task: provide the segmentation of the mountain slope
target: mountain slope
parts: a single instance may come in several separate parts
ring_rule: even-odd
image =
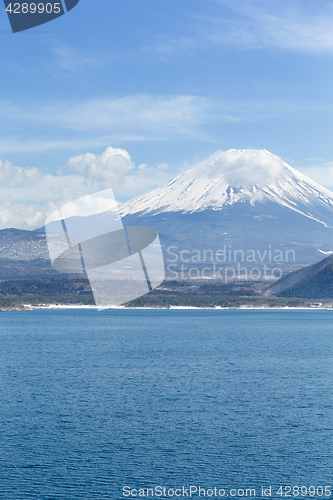
[[[333,193],[318,184],[288,165],[278,157],[265,150],[230,150],[215,155],[179,175],[169,182],[123,204],[120,209],[125,224],[146,224],[155,228],[159,233],[165,248],[166,264],[174,262],[181,265],[181,253],[207,250],[238,253],[251,251],[266,255],[264,262],[270,261],[272,268],[276,263],[283,273],[295,269],[301,265],[314,263],[323,257],[323,253],[333,251]],[[173,253],[178,253],[179,258],[169,257],[167,249],[174,246]],[[236,265],[237,259],[230,258],[224,265]],[[275,257],[269,258],[270,250],[275,251]],[[245,259],[240,259],[241,263],[249,264]],[[205,265],[207,261],[201,259],[201,265]],[[283,256],[278,259],[277,254],[282,252]],[[285,256],[293,255],[292,261]]]
[[[319,298],[329,298],[333,297],[333,257],[330,256],[316,263],[293,272],[289,273],[264,290],[262,294],[266,296],[276,295],[286,297]],[[319,286],[324,284],[324,288]],[[329,294],[327,297],[327,291]]]
[[[192,213],[207,210],[220,210],[233,205],[247,202],[254,206],[271,202],[333,228],[333,193],[319,185],[287,164],[278,157],[265,150],[260,151],[252,150],[230,150],[216,154],[183,173],[167,183],[122,205],[121,210],[122,215],[138,213],[145,214],[151,213],[172,212]]]
[[[333,257],[327,257],[327,258],[313,265],[289,274],[264,291],[263,295],[270,296],[274,295],[286,298],[324,299],[333,299]]]

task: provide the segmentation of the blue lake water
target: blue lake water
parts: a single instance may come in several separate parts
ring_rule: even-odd
[[[230,498],[230,489],[256,488],[256,496],[261,497],[261,487],[272,486],[272,498],[281,498],[276,492],[279,486],[333,486],[333,311],[140,310],[86,311],[63,311],[9,312],[0,314],[0,379],[1,401],[0,426],[0,500],[61,499],[122,499],[124,485],[134,489],[162,486],[170,489],[193,485],[204,488],[224,488]]]

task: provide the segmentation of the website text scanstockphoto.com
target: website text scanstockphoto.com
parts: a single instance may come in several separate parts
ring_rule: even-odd
[[[129,486],[124,486],[122,491],[123,497],[158,497],[162,498],[183,497],[183,498],[190,497],[217,497],[221,498],[229,497],[233,498],[252,497],[276,497],[281,498],[288,497],[292,498],[301,497],[325,497],[327,498],[332,496],[332,485],[303,486],[297,485],[260,486],[259,488],[247,487],[232,488],[208,487],[210,488],[194,485],[189,486],[171,487],[156,486],[152,488],[132,488]]]

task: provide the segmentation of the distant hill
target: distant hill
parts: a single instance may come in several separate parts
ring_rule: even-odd
[[[40,232],[28,231],[13,228],[9,229],[0,230],[0,279],[38,277],[38,278],[47,277],[52,277],[56,278],[62,276],[52,269],[47,247],[45,234]]]
[[[285,276],[269,287],[263,292],[263,295],[268,296],[274,295],[278,297],[291,298],[318,299],[329,299],[333,298],[333,257],[331,256],[315,264],[294,272],[292,272]]]

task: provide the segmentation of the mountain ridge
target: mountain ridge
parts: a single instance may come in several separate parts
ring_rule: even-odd
[[[168,182],[121,205],[120,212],[122,216],[137,214],[143,215],[173,212],[192,213],[208,210],[220,211],[227,207],[240,203],[248,202],[253,206],[270,201],[278,204],[329,227],[333,227],[333,193],[320,185],[292,167],[275,155],[265,150],[232,150],[216,153],[206,160],[183,172]]]
[[[263,268],[267,264],[271,269],[279,267],[282,274],[321,260],[324,254],[330,254],[333,249],[333,193],[313,181],[288,165],[278,157],[265,150],[231,150],[224,152],[219,152],[166,183],[121,205],[119,209],[124,226],[146,225],[154,228],[159,233],[167,272],[173,278],[182,266],[188,271],[194,267],[200,271],[207,269],[207,265],[213,269],[205,274],[210,280],[214,275],[213,264],[229,267]],[[45,239],[38,239],[37,232],[33,238],[25,231],[20,232],[21,240],[13,229],[6,244],[1,244],[5,232],[0,234],[0,258],[22,261],[41,257],[44,262],[42,267],[49,272],[50,266]],[[86,223],[100,231],[112,231],[108,218],[115,213],[102,212],[88,217]],[[214,253],[230,251],[239,257],[223,263],[207,261],[205,251]],[[242,259],[241,255],[251,251],[258,255],[266,255],[265,260],[252,263]],[[288,253],[295,256],[292,262],[287,259],[277,260],[266,256]],[[195,253],[205,257],[200,261],[194,259]],[[16,244],[23,248],[14,250]]]

